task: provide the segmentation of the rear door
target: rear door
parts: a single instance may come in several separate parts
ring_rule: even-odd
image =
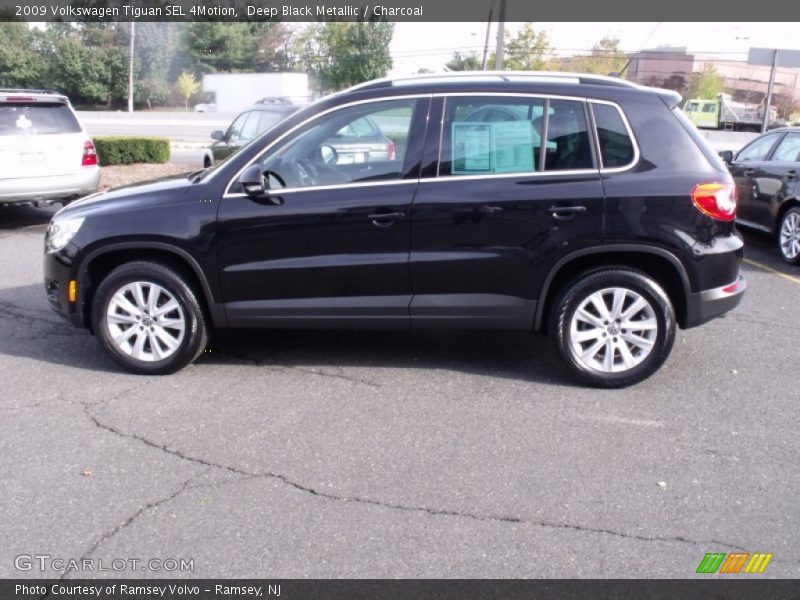
[[[574,250],[601,244],[604,198],[597,164],[590,141],[587,108],[582,100],[506,94],[471,94],[440,97],[430,123],[442,124],[439,133],[426,139],[442,141],[427,146],[423,175],[414,201],[411,244],[411,273],[414,292],[411,308],[412,327],[473,326],[507,329],[529,329],[533,325],[537,298],[545,275],[555,261]]]
[[[68,175],[80,170],[84,143],[87,138],[70,107],[60,102],[6,101],[0,103],[0,179],[11,179]]]

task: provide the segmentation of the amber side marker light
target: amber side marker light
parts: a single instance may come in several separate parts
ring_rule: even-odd
[[[76,302],[77,294],[77,280],[70,280],[68,286],[68,302],[72,303]]]

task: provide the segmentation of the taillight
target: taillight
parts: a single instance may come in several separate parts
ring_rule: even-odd
[[[82,161],[82,166],[86,167],[89,166],[94,166],[98,164],[98,159],[94,144],[91,140],[87,140],[84,144],[84,147]]]
[[[387,144],[386,148],[387,154],[387,160],[395,160],[396,148],[394,141],[390,139],[387,139]]]
[[[736,211],[737,193],[736,186],[732,184],[714,183],[706,183],[695,186],[692,192],[692,199],[695,206],[704,214],[712,218],[723,221],[730,221],[734,219],[736,215]]]

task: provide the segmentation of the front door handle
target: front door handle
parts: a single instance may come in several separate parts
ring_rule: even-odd
[[[755,169],[746,169],[743,171],[743,175],[747,177],[752,177],[755,171]]]
[[[384,228],[389,227],[393,224],[395,220],[401,219],[405,216],[403,212],[390,212],[386,213],[377,213],[369,214],[368,218],[375,226]]]
[[[786,179],[789,180],[794,180],[797,176],[797,170],[792,169],[786,173]]]
[[[552,215],[555,218],[559,220],[566,220],[574,218],[577,214],[586,212],[586,207],[581,205],[576,206],[551,206],[548,210]]]

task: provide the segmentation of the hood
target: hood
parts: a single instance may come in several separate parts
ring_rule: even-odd
[[[193,184],[187,176],[191,173],[187,172],[136,183],[98,192],[79,199],[67,205],[57,212],[57,216],[78,216],[85,213],[98,211],[102,212],[118,210],[124,207],[130,208],[160,202],[179,200]]]

